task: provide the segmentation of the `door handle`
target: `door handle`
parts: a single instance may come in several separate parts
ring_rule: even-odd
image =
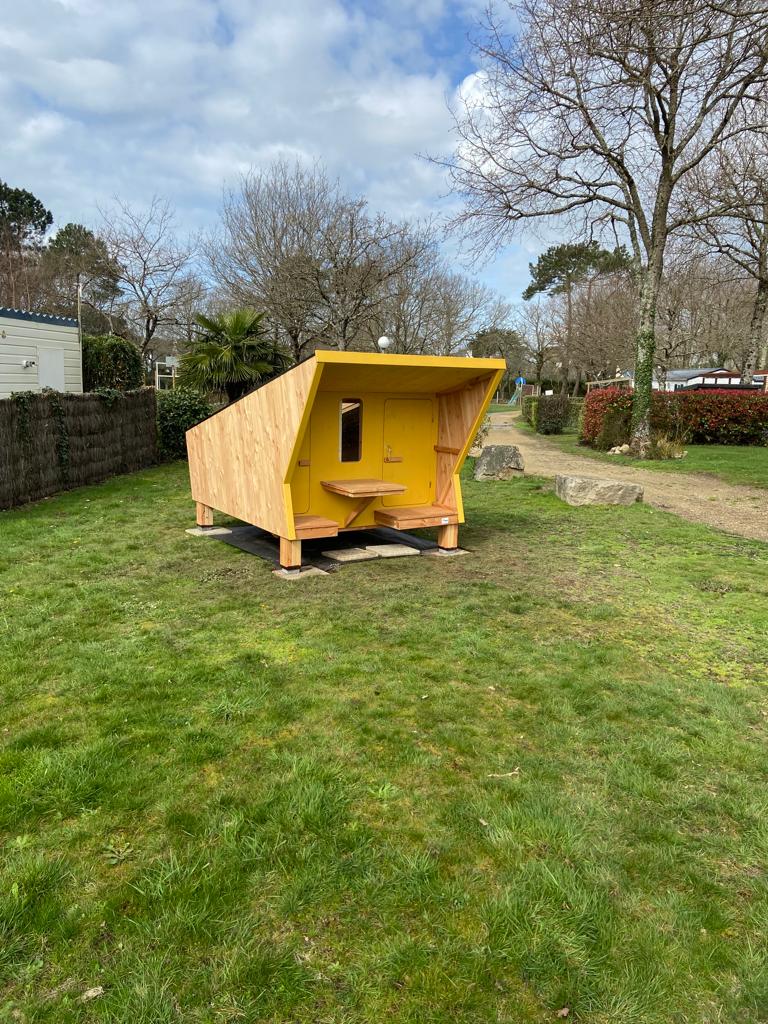
[[[400,463],[403,461],[403,457],[397,456],[392,456],[392,450],[391,446],[387,445],[386,448],[386,454],[384,458],[384,463]]]

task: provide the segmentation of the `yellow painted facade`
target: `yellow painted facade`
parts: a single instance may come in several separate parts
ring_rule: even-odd
[[[437,443],[437,400],[435,395],[391,395],[387,393],[325,391],[321,388],[316,395],[310,417],[288,480],[294,515],[313,513],[342,523],[349,511],[349,500],[323,489],[322,481],[352,478],[377,478],[406,486],[406,492],[375,499],[355,520],[355,527],[374,526],[376,509],[400,505],[431,504],[435,499],[436,454],[433,446]],[[360,401],[362,410],[362,439],[360,459],[344,462],[341,458],[340,412],[343,401],[352,399]]]

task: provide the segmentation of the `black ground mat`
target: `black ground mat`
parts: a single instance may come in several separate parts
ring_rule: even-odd
[[[435,549],[437,545],[434,541],[385,527],[347,532],[332,538],[308,539],[302,541],[302,566],[310,565],[325,571],[337,571],[343,563],[323,557],[322,551],[362,547],[373,544],[392,543],[406,544],[420,551]],[[247,553],[255,555],[279,567],[279,538],[255,526],[238,526],[229,528],[229,533],[213,533],[210,539],[221,541]]]

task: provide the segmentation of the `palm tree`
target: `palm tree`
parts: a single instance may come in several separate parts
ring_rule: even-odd
[[[195,321],[201,330],[201,336],[181,359],[178,383],[206,392],[224,390],[230,403],[238,399],[254,387],[270,379],[288,366],[287,355],[268,339],[261,324],[264,314],[248,309],[239,309],[231,312],[208,316],[201,314],[195,315]]]

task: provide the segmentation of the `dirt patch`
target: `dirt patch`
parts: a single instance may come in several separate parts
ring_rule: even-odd
[[[505,413],[491,414],[492,425],[485,444],[514,444],[522,451],[526,474],[553,477],[558,474],[577,474],[640,484],[644,489],[644,500],[648,504],[686,519],[748,538],[768,542],[768,490],[730,484],[706,474],[662,473],[657,471],[608,463],[562,452],[553,443],[519,428],[516,423],[517,416]]]

